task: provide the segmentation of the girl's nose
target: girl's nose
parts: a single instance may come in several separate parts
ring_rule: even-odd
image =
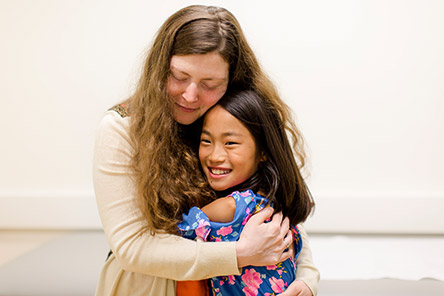
[[[209,160],[213,163],[220,163],[224,161],[226,156],[224,149],[223,149],[220,147],[216,146],[214,148],[209,156]]]
[[[183,92],[183,97],[186,101],[190,103],[195,102],[198,100],[198,89],[196,83],[193,82],[189,84],[185,90],[184,94]]]

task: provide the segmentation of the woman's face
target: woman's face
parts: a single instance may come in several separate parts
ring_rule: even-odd
[[[203,171],[211,187],[217,191],[223,191],[244,182],[256,172],[259,162],[262,160],[258,151],[255,140],[249,130],[235,117],[219,105],[217,105],[206,114],[203,125],[199,150],[199,157]]]
[[[173,116],[178,123],[187,125],[192,123],[199,118],[223,96],[227,88],[229,77],[229,64],[216,52],[211,52],[206,54],[179,55],[175,55],[171,58],[170,67],[170,71],[167,82],[167,90],[173,101]]]

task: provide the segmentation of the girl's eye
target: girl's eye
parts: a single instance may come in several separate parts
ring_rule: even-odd
[[[239,144],[237,142],[230,141],[225,143],[227,144],[225,145],[234,145]]]
[[[209,141],[211,140],[206,139],[201,139],[201,143],[206,144],[212,143]]]

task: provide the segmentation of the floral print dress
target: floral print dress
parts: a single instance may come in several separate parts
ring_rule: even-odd
[[[215,277],[211,279],[211,294],[215,296],[230,295],[262,295],[266,296],[275,295],[285,291],[289,284],[295,280],[296,268],[295,261],[302,247],[302,239],[297,228],[298,227],[292,226],[293,235],[295,250],[295,259],[290,258],[283,262],[274,265],[263,267],[251,266],[243,267],[241,275],[237,276],[232,275],[226,276]],[[249,190],[241,192],[236,191],[230,194],[235,200],[236,208],[233,222],[225,223],[211,222],[207,216],[200,209],[196,207],[191,208],[188,214],[183,214],[183,221],[178,226],[181,235],[186,238],[193,239],[199,237],[206,241],[211,241],[215,242],[224,241],[237,241],[244,226],[250,217],[257,212],[265,207],[267,203],[267,199]]]

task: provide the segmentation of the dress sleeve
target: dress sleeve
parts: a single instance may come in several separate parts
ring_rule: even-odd
[[[318,291],[318,284],[320,277],[320,272],[313,263],[312,254],[309,244],[308,237],[306,232],[302,225],[298,225],[297,227],[302,238],[302,248],[296,261],[297,268],[296,275],[296,279],[304,281],[311,290],[314,296],[316,296]]]
[[[210,221],[208,217],[202,210],[197,207],[192,207],[187,214],[182,215],[184,221],[178,224],[178,229],[182,237],[189,239],[194,239],[198,237],[205,241],[206,241],[209,234],[211,230],[211,226]]]
[[[165,234],[151,235],[148,229],[142,213],[137,206],[136,190],[129,164],[133,154],[133,150],[128,132],[129,126],[129,117],[122,118],[119,114],[113,111],[108,111],[103,118],[98,126],[94,150],[93,177],[98,210],[108,242],[119,263],[124,270],[177,280],[188,280],[201,279],[224,275],[239,274],[237,264],[235,242],[226,242],[218,243],[189,240],[175,235]]]

